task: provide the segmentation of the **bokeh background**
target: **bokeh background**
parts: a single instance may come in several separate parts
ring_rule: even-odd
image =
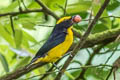
[[[36,12],[32,13],[28,13],[16,15],[12,17],[13,21],[13,25],[14,29],[12,28],[11,23],[10,16],[1,16],[0,19],[0,76],[6,75],[7,73],[11,72],[20,67],[24,66],[29,63],[32,58],[39,49],[47,39],[49,36],[56,23],[56,19],[52,16],[48,15],[44,12]],[[78,30],[83,34],[91,21],[91,20],[88,19],[93,19],[100,8],[104,1],[104,0],[41,0],[45,5],[53,11],[53,13],[58,14],[56,15],[60,17],[67,16],[72,16],[78,14],[82,17],[82,22],[79,23],[74,25],[74,29]],[[120,0],[111,0],[101,17],[96,24],[91,34],[102,33],[103,31],[110,30],[117,28],[120,28]],[[83,71],[80,67],[80,69],[73,69],[70,68],[78,68],[81,66],[88,66],[85,64],[89,61],[94,49],[99,45],[95,45],[94,47],[85,48],[79,51],[76,55],[67,69],[71,69],[72,70],[70,70],[66,71],[62,77],[62,80],[73,80]],[[112,42],[101,49],[99,53],[95,53],[95,54],[92,58],[92,60],[88,63],[91,65],[98,65],[103,64],[112,65],[115,61],[120,55],[120,49],[119,42]],[[2,14],[10,12],[18,12],[21,10],[27,10],[41,9],[40,5],[33,0],[0,0],[0,14]],[[84,76],[86,80],[105,80],[106,77],[110,71],[110,67],[90,67],[85,71]],[[52,65],[53,64],[49,64],[34,70],[32,72],[28,73],[21,77],[16,80],[39,80],[43,73],[44,74]],[[49,76],[45,77],[44,80],[54,80],[54,79],[58,72],[54,72],[49,74]],[[70,55],[68,55],[60,61],[60,63],[56,66],[60,66],[63,65],[65,61],[68,57]],[[120,80],[120,71],[119,68],[116,72],[116,80]],[[75,36],[73,41],[77,43],[80,39],[76,37]],[[113,80],[113,75],[111,75],[109,79],[109,80]],[[65,2],[67,1],[67,5],[65,9]],[[66,11],[65,13],[64,15],[64,11]],[[54,71],[58,71],[57,69]]]

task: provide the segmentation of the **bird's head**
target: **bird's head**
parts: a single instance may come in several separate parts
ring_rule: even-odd
[[[78,15],[74,15],[76,16],[72,16],[64,17],[59,19],[56,24],[62,25],[60,26],[62,27],[69,28],[70,27],[75,23],[77,23],[81,21],[83,19]]]

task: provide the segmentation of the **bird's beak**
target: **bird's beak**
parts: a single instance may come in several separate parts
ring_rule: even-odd
[[[82,18],[78,15],[74,15],[76,16],[72,16],[72,22],[75,23],[81,22]]]

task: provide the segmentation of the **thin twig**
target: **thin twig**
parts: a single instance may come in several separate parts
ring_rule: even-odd
[[[101,20],[105,18],[111,18],[109,17],[113,18],[111,17],[116,18],[120,18],[120,16],[104,16],[106,17],[102,17],[98,19]],[[81,21],[89,21],[94,19],[84,19]]]
[[[108,49],[108,50],[104,52],[100,52],[99,55],[104,54],[115,51],[120,51],[120,49],[115,50],[117,49]]]
[[[28,10],[24,2],[24,0],[21,0],[22,3],[26,10]]]
[[[30,13],[35,12],[43,12],[43,10],[41,9],[35,9],[33,10],[25,10],[21,12],[11,12],[0,14],[0,17],[7,16],[9,15],[14,16],[22,14]]]
[[[18,0],[19,10],[21,12],[22,12],[22,8],[21,5],[20,0]]]
[[[15,31],[13,21],[12,16],[10,16],[11,27],[12,29],[13,35],[15,38]]]
[[[114,68],[113,66],[110,70],[109,74],[108,75],[105,80],[108,80],[110,76],[111,75]]]
[[[66,0],[65,5],[64,11],[64,15],[66,15],[66,12],[68,0]]]
[[[90,57],[91,55],[90,50],[87,48],[86,50],[88,53]]]
[[[55,27],[51,25],[49,25],[39,24],[36,26],[40,26],[49,27]]]
[[[118,47],[115,48],[115,49],[108,58],[105,63],[106,65],[108,62],[114,54],[116,51]]]
[[[106,65],[108,62],[114,54],[118,47],[116,47],[114,51],[112,53],[108,58],[105,63]],[[111,74],[113,70],[113,67],[112,69],[111,67],[110,72],[107,77],[106,80],[108,80],[108,79]],[[106,68],[104,66],[100,69],[103,70],[103,68]]]

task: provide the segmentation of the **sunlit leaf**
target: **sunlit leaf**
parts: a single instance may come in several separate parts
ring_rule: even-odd
[[[19,68],[20,67],[25,66],[27,63],[28,65],[28,63],[30,59],[30,57],[26,57],[18,61],[16,65],[15,64],[15,69]]]
[[[33,18],[27,17],[29,18],[20,18],[18,22],[21,23],[24,28],[32,30],[35,30],[34,26],[36,25],[36,20],[37,19]]]
[[[0,28],[1,32],[0,30],[0,35],[10,44],[13,46],[15,45],[13,38],[10,34],[5,31],[4,26],[3,27],[0,23]]]
[[[32,42],[37,42],[34,38],[33,36],[32,36],[28,33],[24,31],[23,32],[23,37]]]
[[[65,72],[66,75],[73,80],[76,78],[68,72]]]
[[[92,68],[87,69],[86,73],[85,74],[86,79],[88,79],[90,76],[94,77],[94,80],[104,80],[108,74],[109,70],[107,69],[105,69],[97,68],[94,67]]]
[[[74,13],[83,12],[89,10],[89,9],[91,5],[91,1],[87,1],[81,0],[78,2],[73,4],[69,4],[67,7],[67,13]]]
[[[15,9],[18,5],[18,0],[15,0],[15,1],[8,5],[9,6],[3,9],[2,8],[2,12],[8,12],[16,10]]]
[[[111,29],[111,22],[109,17],[108,17],[108,13],[106,9],[105,9],[101,16],[102,17],[107,17],[109,18],[104,18],[103,20],[105,21],[101,22],[109,29]],[[101,6],[101,3],[98,3],[101,1],[97,2],[94,2],[93,7],[93,15],[95,16],[98,12]]]
[[[22,31],[20,29],[16,29],[15,32],[15,39],[16,47],[19,48],[22,42]]]
[[[5,71],[5,72],[9,72],[9,67],[6,59],[4,55],[0,53],[0,60],[2,64]]]

